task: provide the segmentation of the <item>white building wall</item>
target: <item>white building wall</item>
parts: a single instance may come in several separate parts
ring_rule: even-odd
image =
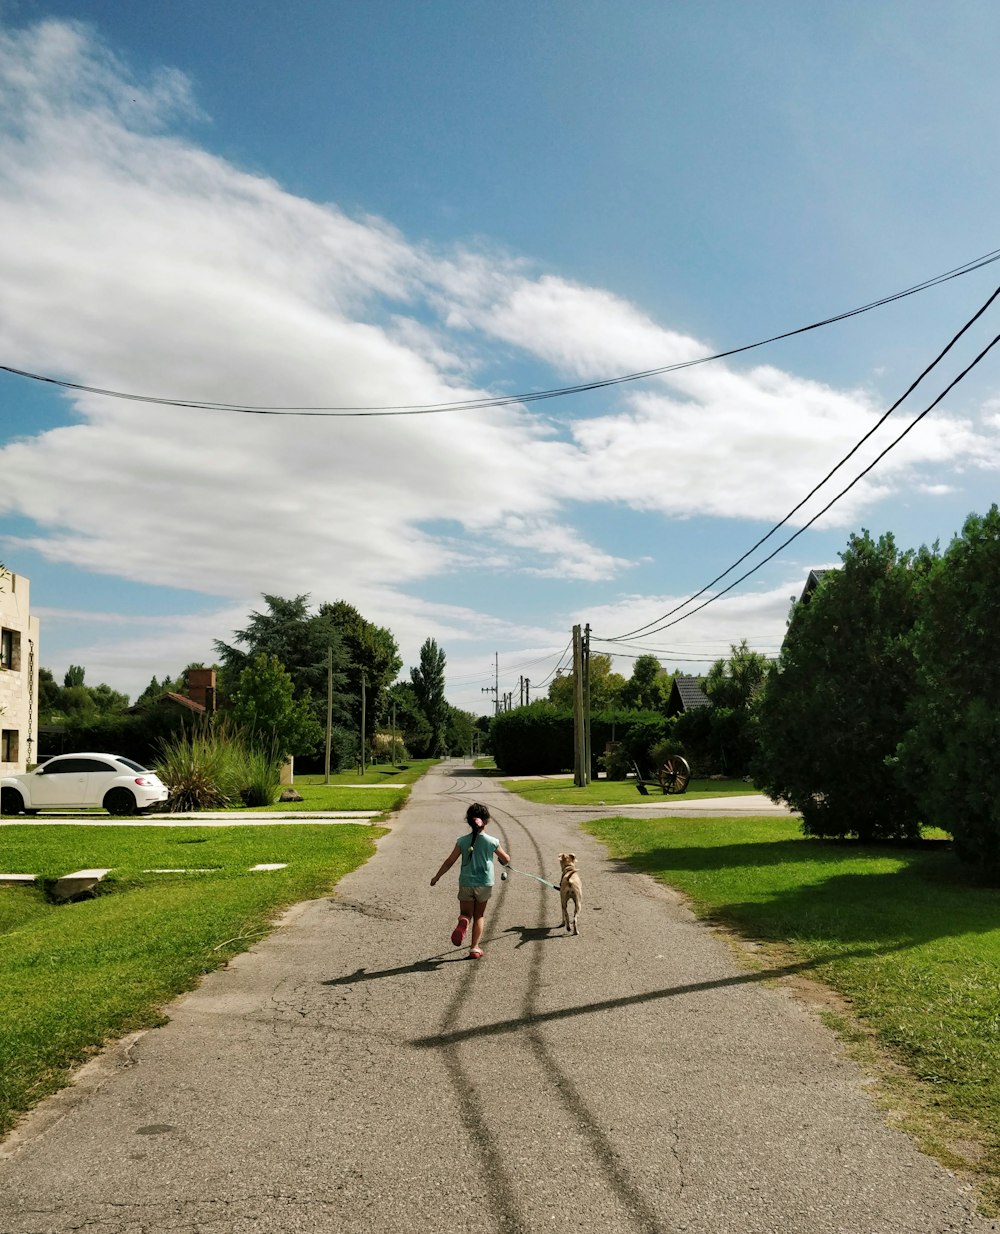
[[[25,576],[0,571],[0,740],[0,773],[24,771],[35,762],[38,746],[38,713],[39,621],[30,616],[30,582]]]

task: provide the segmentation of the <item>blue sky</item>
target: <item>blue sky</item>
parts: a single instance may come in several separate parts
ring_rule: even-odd
[[[454,2],[77,4],[0,2],[0,363],[77,383],[153,395],[236,404],[410,406],[596,381],[746,344],[888,295],[1000,247],[995,221],[998,10],[986,3],[521,3]],[[347,601],[396,633],[407,665],[430,634],[448,653],[450,701],[482,711],[498,651],[502,692],[552,672],[577,620],[610,637],[647,623],[705,585],[787,512],[877,419],[1000,282],[1000,263],[866,315],[729,360],[626,386],[498,410],[387,418],[261,418],[67,394],[0,372],[0,558],[31,580],[45,663],[59,674],[72,662],[127,693],[210,653],[268,593]],[[952,537],[968,513],[994,501],[1000,456],[996,361],[991,356],[829,515],[735,591],[652,640],[667,666],[699,671],[741,637],[772,654],[808,567],[832,563],[853,529],[892,530],[904,546]],[[995,309],[859,455],[850,480],[1000,329]],[[806,505],[793,529],[834,494]]]

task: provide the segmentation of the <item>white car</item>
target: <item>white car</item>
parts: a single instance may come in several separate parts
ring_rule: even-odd
[[[11,774],[0,777],[0,813],[7,815],[23,813],[33,814],[43,810],[94,807],[102,807],[113,815],[128,815],[142,811],[167,800],[169,790],[156,774],[131,760],[117,755],[87,752],[54,756],[29,773]]]

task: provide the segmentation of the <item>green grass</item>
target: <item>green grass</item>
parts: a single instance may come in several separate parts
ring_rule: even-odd
[[[293,787],[304,798],[302,802],[277,802],[267,807],[260,807],[264,811],[303,811],[332,810],[337,811],[376,810],[382,813],[398,809],[405,801],[409,793],[409,786],[424,774],[437,760],[413,760],[403,766],[384,764],[366,767],[364,775],[355,769],[331,773],[329,786],[323,774],[296,774]],[[234,805],[233,809],[243,811],[245,807]],[[376,786],[359,788],[355,785]]]
[[[907,1106],[907,1127],[946,1165],[978,1175],[989,1205],[997,1209],[1000,1192],[1000,890],[982,885],[954,857],[946,840],[930,840],[913,847],[869,847],[804,839],[794,819],[637,820],[616,818],[585,825],[616,857],[687,894],[695,911],[763,943],[767,964],[794,962],[851,1001],[851,1020],[873,1035],[886,1056],[902,1063],[917,1082],[885,1080],[893,1100]]]
[[[598,780],[583,788],[576,787],[570,779],[533,779],[529,780],[504,780],[502,786],[530,801],[541,804],[604,805],[637,804],[655,802],[672,802],[680,804],[687,800],[711,797],[753,794],[759,790],[739,779],[716,781],[692,779],[687,791],[683,795],[663,794],[657,783],[648,784],[648,797],[643,797],[638,791],[635,780],[616,781]]]
[[[330,781],[333,786],[348,786],[358,784],[375,784],[387,786],[411,785],[440,760],[424,759],[422,760],[411,760],[399,765],[387,764],[367,765],[364,774],[359,773],[356,768],[331,773]],[[295,774],[295,787],[302,793],[302,785],[322,785],[324,781],[323,773]]]
[[[51,877],[81,868],[113,867],[95,898],[57,906],[49,903],[40,888],[0,887],[0,1134],[8,1130],[18,1115],[64,1083],[71,1069],[110,1039],[163,1021],[161,1006],[267,933],[276,915],[290,904],[326,893],[341,877],[367,860],[382,829],[365,824],[150,828],[35,826],[8,825],[0,828],[0,868]],[[213,873],[177,875],[142,874],[145,867],[220,867]],[[250,873],[249,866],[265,862],[289,862],[285,870]]]
[[[473,765],[475,769],[486,770],[496,770],[496,764],[493,756],[483,756],[475,759]]]

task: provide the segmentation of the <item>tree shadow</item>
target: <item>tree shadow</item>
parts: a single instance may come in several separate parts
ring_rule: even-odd
[[[955,857],[947,841],[930,840],[903,845],[861,845],[857,843],[798,840],[680,848],[658,848],[621,857],[613,862],[620,872],[646,872],[671,885],[671,873],[688,875],[729,869],[736,872],[742,898],[708,905],[702,899],[699,911],[711,920],[737,927],[751,937],[769,941],[820,939],[837,944],[864,945],[873,953],[901,946],[917,946],[945,937],[988,932],[1000,928],[1000,889],[981,884]],[[896,868],[841,872],[844,861],[854,858],[891,858]],[[740,870],[762,870],[759,894],[749,899],[750,880],[738,877]],[[675,885],[699,902],[698,887],[690,878],[678,878]],[[778,866],[792,867],[782,886]]]
[[[412,1040],[410,1044],[423,1049],[439,1048],[474,1039],[497,1036],[593,1014],[625,1008],[712,990],[774,980],[813,970],[825,963],[825,959],[809,959],[764,969],[742,972],[731,976],[675,986],[639,994],[628,995],[542,1012],[528,1013],[487,1024],[441,1032]],[[870,954],[866,948],[845,950],[837,955],[838,960]],[[909,944],[901,943],[885,949],[891,951],[906,949]]]

